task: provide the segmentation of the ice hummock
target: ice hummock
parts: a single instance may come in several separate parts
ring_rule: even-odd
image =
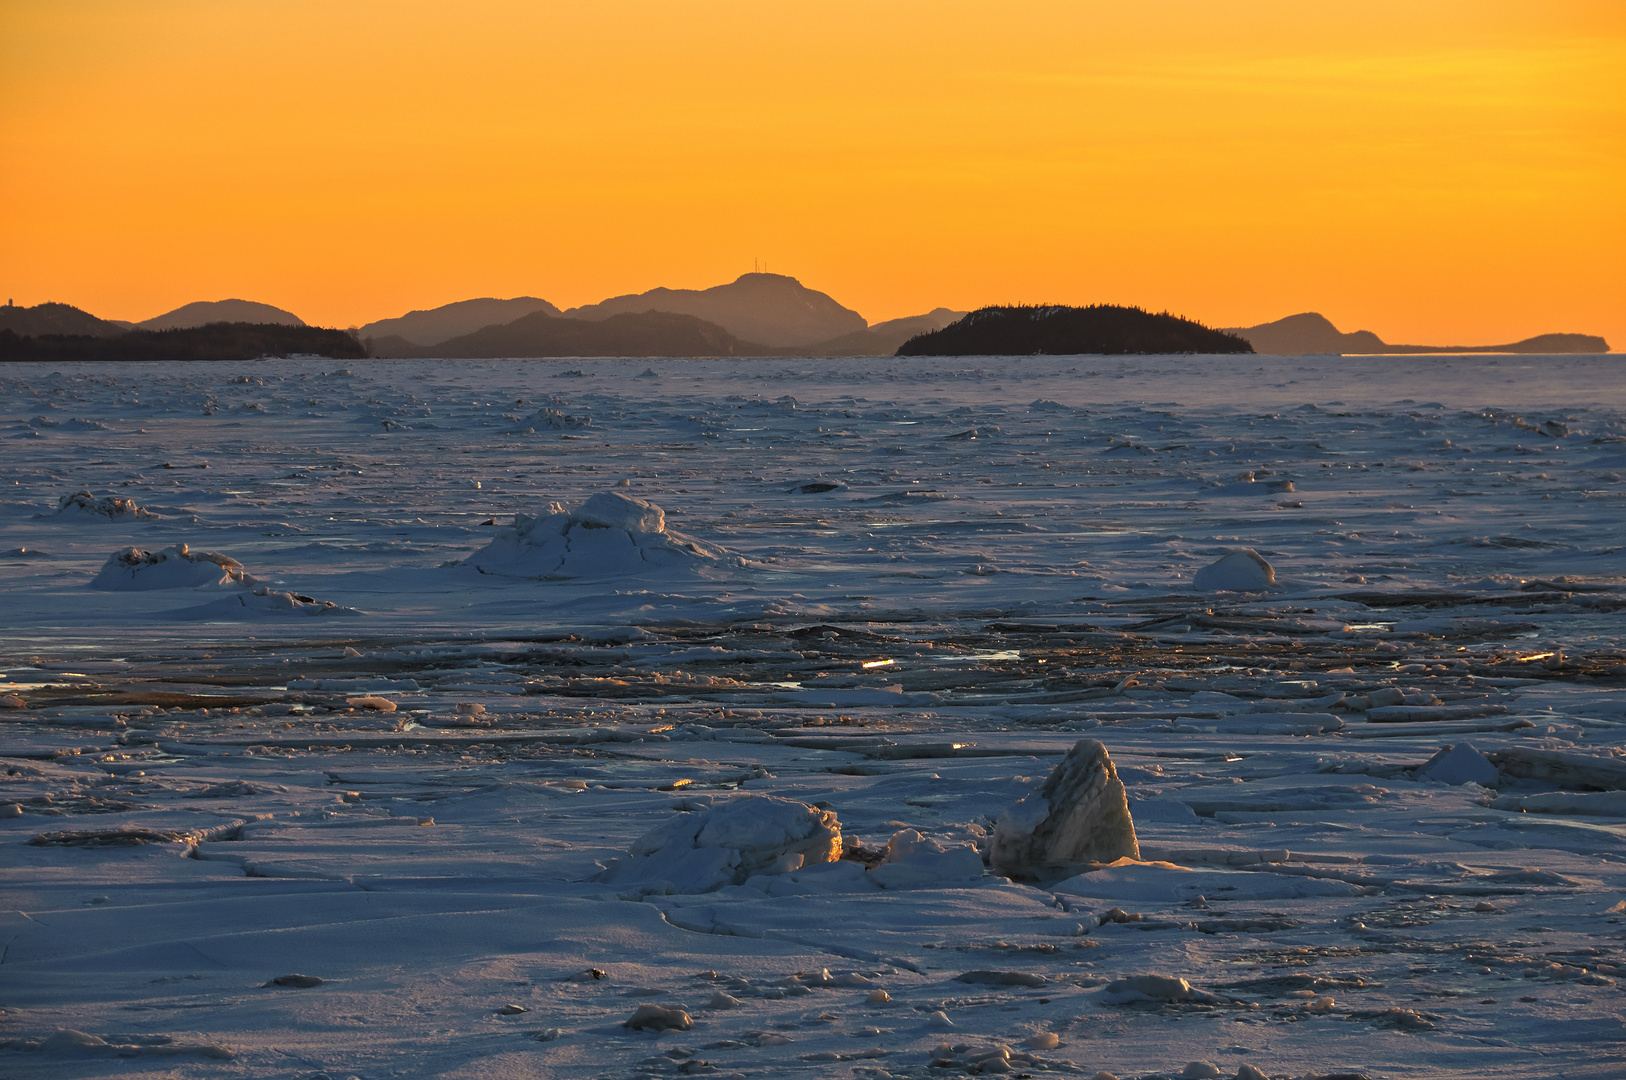
[[[89,584],[91,588],[112,591],[138,591],[208,587],[225,588],[246,588],[257,583],[237,560],[216,552],[193,552],[185,542],[153,552],[130,547],[114,553]]]
[[[1038,790],[1001,816],[993,834],[990,862],[996,872],[1011,878],[1026,879],[1056,876],[1059,868],[1078,863],[1110,863],[1122,858],[1139,859],[1139,847],[1124,788],[1105,746],[1097,740],[1079,740]]]
[[[1216,562],[1198,571],[1193,580],[1193,585],[1198,591],[1209,592],[1227,591],[1246,592],[1264,591],[1275,587],[1275,569],[1256,551],[1250,548],[1240,548],[1232,551]]]
[[[842,850],[841,828],[834,812],[785,798],[743,794],[698,813],[683,813],[640,837],[628,848],[630,859],[616,860],[597,878],[634,894],[701,893],[743,883],[753,875],[791,873],[806,866],[839,860]]]
[[[133,499],[114,496],[95,497],[90,491],[81,491],[60,497],[55,516],[61,518],[98,518],[113,522],[159,520],[161,515],[141,508]]]
[[[667,529],[664,510],[652,502],[615,492],[602,492],[569,509],[555,502],[539,515],[517,514],[512,525],[501,529],[487,546],[465,561],[483,573],[549,579],[620,576],[647,573],[692,570],[739,560],[726,550]]]
[[[874,882],[884,888],[891,889],[937,886],[981,878],[985,871],[982,857],[974,843],[945,841],[921,834],[918,830],[906,829],[894,834],[887,844],[885,858],[870,874]]]

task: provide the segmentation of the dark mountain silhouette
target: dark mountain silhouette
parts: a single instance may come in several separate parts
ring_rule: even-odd
[[[903,333],[913,336],[943,328],[959,320],[970,312],[958,311],[943,307],[939,307],[926,314],[899,318],[880,322],[869,326],[869,332],[881,335],[889,335]]]
[[[1607,353],[1610,347],[1602,337],[1578,334],[1545,334],[1508,344],[1481,346],[1428,346],[1388,344],[1373,332],[1363,330],[1342,334],[1329,320],[1317,313],[1303,313],[1260,325],[1225,331],[1249,340],[1257,352],[1277,355],[1334,354],[1427,354],[1474,352],[1500,353]]]
[[[1035,355],[1214,353],[1252,353],[1252,346],[1240,338],[1167,313],[1153,314],[1138,308],[1109,305],[1076,306],[992,306],[973,312],[945,328],[912,338],[896,351],[898,356]]]
[[[1371,353],[1384,351],[1387,347],[1377,335],[1369,331],[1342,333],[1328,320],[1318,313],[1303,313],[1253,327],[1232,329],[1228,331],[1248,340],[1259,354],[1296,355],[1323,353]]]
[[[651,311],[636,314],[624,313],[597,320],[549,316],[546,312],[537,312],[501,326],[493,326],[428,347],[418,347],[416,355],[452,358],[766,356],[785,352],[743,341],[721,327],[690,315]]]
[[[584,356],[623,355],[606,351],[621,345],[638,350],[628,355],[651,356],[733,355],[780,356],[889,356],[905,341],[919,333],[944,326],[964,314],[940,307],[931,313],[883,322],[868,330],[859,331],[807,347],[771,347],[739,339],[722,328],[687,316],[680,320],[643,318],[670,313],[644,312],[635,321],[619,323],[614,334],[601,334],[534,321],[507,334],[513,323],[487,327],[454,340],[426,346],[395,335],[364,339],[374,356],[382,358],[474,357],[579,355]],[[696,337],[696,325],[711,329]]]
[[[688,315],[720,326],[739,339],[777,347],[806,347],[869,328],[862,317],[823,293],[805,288],[794,278],[778,274],[749,273],[731,283],[703,290],[657,288],[640,294],[615,297],[596,304],[570,309],[563,314],[572,319],[599,320],[617,314],[656,311]]]
[[[317,355],[339,359],[358,359],[366,356],[366,350],[358,339],[341,330],[281,324],[213,323],[198,327],[186,327],[160,331],[132,330],[111,338],[82,335],[21,336],[9,330],[0,330],[0,360],[89,361],[116,360],[122,361],[251,360],[269,356]]]
[[[204,326],[211,323],[273,324],[296,326],[306,325],[301,319],[289,312],[266,304],[238,299],[229,299],[215,302],[194,302],[137,324],[139,328],[147,330],[163,330]]]
[[[98,318],[78,308],[66,304],[49,302],[29,307],[19,307],[8,304],[0,309],[0,329],[9,330],[20,336],[57,335],[74,335],[96,337],[112,337],[127,332],[129,325]]]
[[[810,346],[804,350],[806,355],[816,357],[859,356],[891,356],[905,342],[913,337],[939,329],[952,323],[968,313],[940,307],[927,314],[884,321],[862,331],[858,331]]]
[[[510,299],[480,298],[456,302],[429,309],[415,310],[400,317],[375,321],[359,328],[358,335],[364,340],[371,338],[380,341],[396,338],[417,346],[431,346],[490,326],[503,325],[538,311],[555,316],[561,315],[560,310],[548,301],[532,297],[517,297]]]
[[[388,335],[381,337],[362,337],[363,342],[367,348],[369,356],[378,358],[391,359],[422,358],[438,358],[444,355],[438,345],[421,345],[396,335]]]

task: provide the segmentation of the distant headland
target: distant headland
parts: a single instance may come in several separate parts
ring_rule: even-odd
[[[1134,354],[1166,354],[1189,353],[1216,354],[1253,353],[1252,345],[1241,338],[1168,313],[1155,314],[1136,307],[1108,305],[1076,306],[992,306],[972,312],[949,326],[911,338],[898,349],[898,356]]]
[[[566,310],[535,296],[462,300],[342,330],[309,326],[291,311],[243,299],[193,302],[139,323],[103,319],[64,303],[0,307],[0,360],[252,359],[264,356],[321,355],[342,358],[711,357],[846,357],[903,355],[1199,353],[1336,354],[1503,352],[1510,353],[1607,353],[1609,345],[1601,336],[1546,333],[1506,345],[1462,346],[1392,345],[1366,329],[1344,334],[1320,314],[1305,313],[1245,328],[1215,329],[1191,320],[1115,305],[987,307],[973,313],[945,308],[872,324],[828,295],[782,274],[752,273],[707,289],[658,288]]]

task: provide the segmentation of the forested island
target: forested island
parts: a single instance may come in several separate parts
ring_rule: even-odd
[[[1101,305],[1078,307],[1052,305],[986,306],[943,328],[911,338],[898,349],[897,356],[919,356],[1228,353],[1253,353],[1253,347],[1244,339],[1168,313],[1153,314],[1136,307]]]
[[[10,329],[0,329],[0,361],[235,361],[299,355],[316,355],[337,359],[359,359],[367,356],[367,350],[356,337],[342,330],[271,323],[219,323],[200,326],[159,330],[134,329],[111,336],[92,336],[88,334],[55,334],[21,335]]]

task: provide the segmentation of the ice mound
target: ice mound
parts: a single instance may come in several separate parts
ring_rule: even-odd
[[[1275,587],[1275,575],[1273,567],[1253,549],[1245,548],[1232,551],[1218,561],[1198,571],[1193,580],[1193,585],[1197,590],[1205,592],[1229,591],[1246,592],[1264,591]]]
[[[1445,746],[1416,771],[1419,777],[1441,783],[1456,785],[1472,782],[1485,787],[1498,787],[1498,769],[1470,743],[1463,743]]]
[[[780,797],[748,795],[727,800],[699,813],[685,813],[643,835],[628,848],[630,859],[614,861],[596,880],[636,894],[701,893],[743,883],[753,875],[791,873],[809,865],[839,860],[843,848],[839,823],[834,812]]]
[[[614,492],[598,493],[570,510],[554,502],[539,516],[516,515],[513,525],[499,530],[489,545],[465,561],[483,573],[549,579],[618,576],[663,571],[691,570],[736,559],[724,550],[675,532],[666,531],[664,510],[651,502]]]
[[[322,601],[298,593],[275,591],[263,585],[207,604],[173,613],[175,617],[203,620],[227,619],[236,620],[261,617],[298,616],[355,616],[363,614],[358,609],[342,606],[330,601]]]
[[[996,824],[991,847],[991,861],[994,871],[1011,878],[1061,877],[1055,869],[1082,862],[1110,863],[1122,858],[1139,859],[1139,849],[1124,787],[1103,743],[1093,740],[1079,740],[1038,791],[1007,811]]]
[[[55,516],[66,518],[98,518],[110,521],[135,521],[158,520],[162,515],[142,509],[131,499],[113,496],[95,497],[88,490],[60,497]]]
[[[871,872],[872,881],[884,888],[893,889],[932,886],[978,879],[984,876],[984,867],[981,855],[973,843],[947,843],[925,836],[912,828],[896,833],[888,842],[884,861]]]
[[[537,430],[571,430],[585,428],[591,426],[591,417],[568,414],[560,408],[544,406],[531,415],[520,420],[513,433],[535,432]],[[565,404],[555,399],[557,405]]]
[[[213,587],[238,588],[252,586],[255,581],[236,560],[215,552],[193,552],[183,543],[151,553],[131,546],[113,554],[90,584],[91,588],[112,591],[129,591]]]

